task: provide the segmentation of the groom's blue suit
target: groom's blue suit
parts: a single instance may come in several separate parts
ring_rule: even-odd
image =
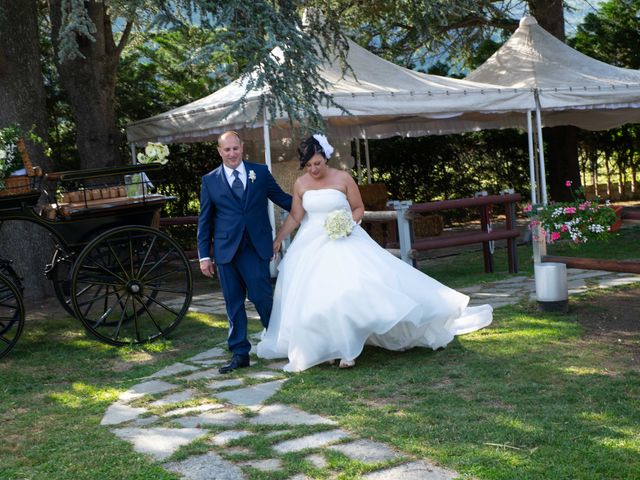
[[[265,165],[244,162],[248,177],[242,200],[233,193],[222,165],[202,177],[198,234],[198,249],[200,258],[212,257],[218,267],[218,272],[226,304],[230,327],[228,345],[234,355],[247,355],[251,347],[247,337],[247,320],[244,304],[247,295],[258,311],[263,325],[267,327],[272,308],[273,298],[269,269],[269,261],[273,254],[272,231],[268,214],[268,199],[289,212],[292,198],[281,189]],[[213,257],[210,252],[213,240]]]

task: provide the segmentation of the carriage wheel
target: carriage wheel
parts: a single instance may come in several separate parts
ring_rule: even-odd
[[[58,248],[55,252],[51,262],[47,267],[46,276],[51,280],[54,292],[59,302],[70,315],[76,315],[71,305],[70,286],[70,273],[73,262],[71,257],[65,253],[62,249]]]
[[[0,272],[0,359],[4,356],[11,350],[18,340],[22,332],[24,326],[25,312],[21,293],[17,286],[6,276]]]
[[[187,313],[192,294],[192,279],[190,265],[180,246],[169,236],[150,227],[132,227],[126,226],[110,230],[97,237],[83,249],[73,266],[71,277],[70,296],[74,314],[94,336],[106,343],[117,345],[148,342],[171,332]]]

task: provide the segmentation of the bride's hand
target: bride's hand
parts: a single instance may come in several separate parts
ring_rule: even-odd
[[[273,245],[273,258],[276,258],[278,255],[281,249],[281,246],[282,242],[278,240],[274,240]]]

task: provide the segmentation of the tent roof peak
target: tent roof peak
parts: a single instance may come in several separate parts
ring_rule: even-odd
[[[531,16],[532,15],[528,15],[521,18],[519,23],[519,27],[522,27],[532,25],[537,25],[538,23],[535,17]]]

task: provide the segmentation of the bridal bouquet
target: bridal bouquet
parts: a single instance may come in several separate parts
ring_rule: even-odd
[[[327,215],[324,226],[329,238],[333,240],[348,236],[352,231],[354,224],[352,213],[345,209],[339,209],[331,212]]]

